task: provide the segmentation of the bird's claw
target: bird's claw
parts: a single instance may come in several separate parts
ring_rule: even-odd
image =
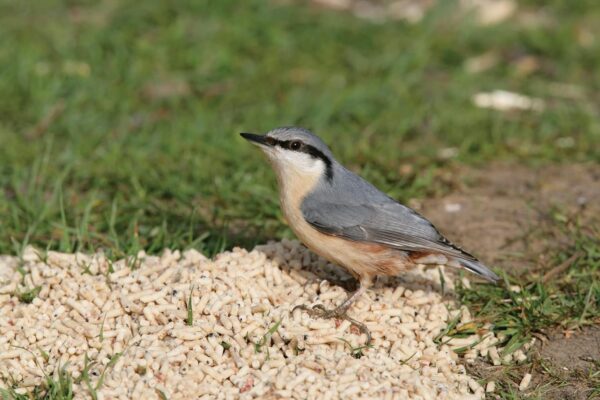
[[[371,334],[367,327],[364,323],[358,321],[347,314],[347,308],[343,307],[338,307],[334,309],[326,309],[322,304],[318,304],[311,307],[304,305],[298,305],[293,308],[292,312],[298,309],[305,311],[312,317],[327,319],[335,318],[349,321],[352,325],[359,329],[360,332],[365,334],[367,338],[366,345],[370,345],[372,339]]]
[[[304,305],[297,305],[292,309],[292,313],[296,311],[298,309],[306,311],[310,311],[310,308],[308,306]]]

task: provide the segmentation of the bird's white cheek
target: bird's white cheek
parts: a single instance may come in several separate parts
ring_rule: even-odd
[[[284,167],[295,172],[299,174],[314,176],[321,175],[323,172],[324,167],[321,161],[312,157],[308,154],[296,152],[287,152],[285,153],[281,163],[285,165]]]
[[[324,166],[322,161],[314,158],[309,155],[304,153],[294,152],[277,149],[269,149],[265,152],[269,160],[279,176],[284,179],[297,179],[300,177],[306,178],[313,177],[320,177],[324,172]]]

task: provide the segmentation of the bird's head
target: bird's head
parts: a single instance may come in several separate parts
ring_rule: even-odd
[[[251,133],[241,133],[241,136],[260,147],[267,156],[279,176],[299,176],[319,178],[324,177],[330,181],[333,177],[333,157],[331,152],[322,140],[306,129],[295,127],[285,127],[274,129],[263,135],[259,135]]]

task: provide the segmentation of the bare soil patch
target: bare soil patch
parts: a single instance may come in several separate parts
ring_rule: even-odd
[[[553,219],[559,213],[565,216],[576,216],[586,223],[598,225],[600,217],[600,165],[554,165],[533,169],[522,166],[502,164],[494,164],[483,169],[469,169],[459,172],[465,183],[455,192],[443,197],[424,201],[420,207],[420,212],[433,222],[449,238],[491,265],[502,267],[514,273],[531,269],[550,267],[546,252],[553,247],[564,245],[569,238],[562,238],[555,230]]]
[[[600,364],[600,326],[593,326],[574,333],[553,332],[550,336],[550,340],[541,348],[540,355],[542,360],[550,363],[550,371],[558,381],[567,382],[567,384],[557,388],[548,393],[548,398],[574,400],[594,398],[591,394],[593,388],[588,385],[588,377],[593,371],[597,371]]]
[[[591,225],[600,223],[600,165],[589,164],[555,165],[534,169],[521,166],[502,164],[494,164],[483,169],[467,169],[460,172],[464,182],[456,191],[443,197],[424,201],[418,209],[452,240],[475,254],[488,264],[501,267],[514,274],[522,274],[533,270],[544,273],[556,266],[550,257],[556,250],[568,246],[570,238],[556,228],[556,218],[578,218],[582,224]],[[600,326],[593,326],[577,332],[557,330],[548,334],[548,340],[538,346],[538,354],[534,356],[537,371],[544,373],[534,378],[533,385],[550,385],[544,397],[550,399],[588,399],[593,389],[589,376],[592,371],[597,371],[600,365]],[[497,367],[480,365],[479,371],[488,379],[499,373],[504,373]]]

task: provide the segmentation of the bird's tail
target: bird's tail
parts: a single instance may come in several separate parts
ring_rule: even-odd
[[[455,258],[456,262],[458,262],[461,266],[470,271],[486,279],[487,280],[495,283],[501,278],[493,272],[487,267],[478,261],[476,260],[469,260],[462,258]]]

